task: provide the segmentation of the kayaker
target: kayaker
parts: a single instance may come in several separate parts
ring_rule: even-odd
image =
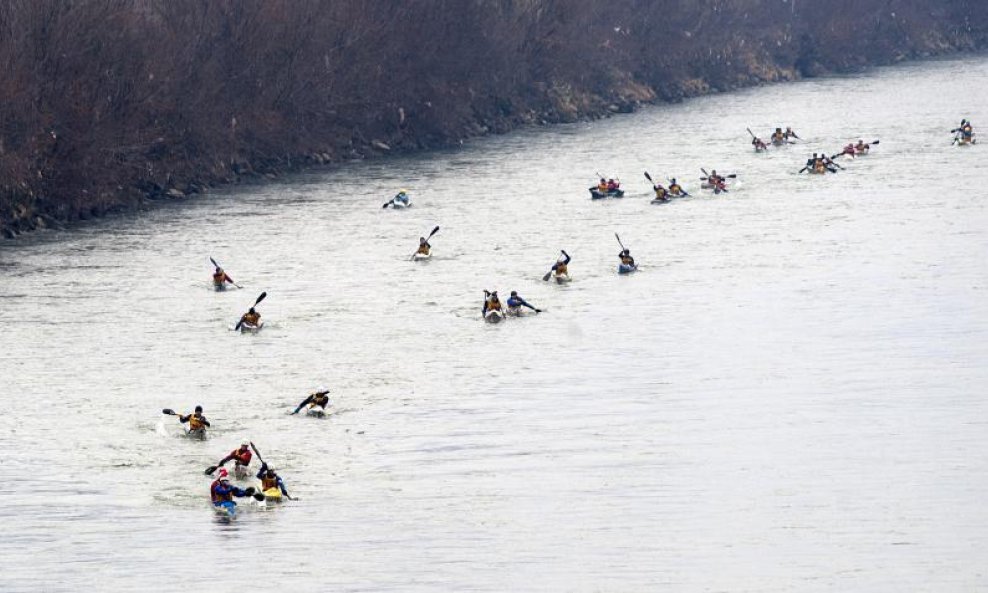
[[[216,464],[221,468],[229,461],[235,461],[235,468],[246,468],[251,462],[253,455],[250,449],[249,441],[243,441],[240,446],[225,457]]]
[[[262,463],[260,470],[256,476],[261,482],[261,489],[263,493],[275,488],[279,489],[282,494],[290,500],[294,500],[288,492],[281,477],[271,468],[266,463]]]
[[[238,324],[239,325],[247,324],[248,326],[259,327],[261,315],[256,311],[254,307],[251,307],[248,312],[243,315]]]
[[[508,300],[507,301],[507,305],[510,309],[514,309],[516,310],[523,306],[533,310],[537,313],[541,313],[541,310],[536,308],[528,303],[521,297],[520,297],[516,291],[512,291]]]
[[[655,200],[667,201],[669,200],[668,193],[669,193],[661,184],[653,185],[653,190],[655,193]]]
[[[559,276],[568,275],[568,264],[571,260],[571,257],[563,250],[561,250],[562,255],[552,267],[551,270],[557,277]]]
[[[780,145],[785,144],[787,140],[785,134],[779,126],[772,135],[771,140],[772,144],[777,146]]]
[[[673,196],[688,196],[689,194],[678,184],[676,179],[674,178],[670,180],[670,185],[668,189],[669,194]]]
[[[496,291],[489,292],[485,291],[485,299],[482,310],[482,314],[485,316],[488,311],[498,311],[503,313],[503,308]]]
[[[753,137],[752,144],[756,152],[766,151],[768,148],[767,144],[763,142],[759,137]]]
[[[420,241],[419,246],[416,252],[417,256],[419,254],[427,256],[430,255],[431,245],[425,237],[420,237]]]
[[[821,161],[826,170],[832,173],[838,173],[836,165],[832,159],[825,154],[821,154]]]
[[[614,192],[618,190],[621,184],[612,178],[607,180],[606,188],[607,192]]]
[[[324,410],[325,410],[326,406],[330,404],[330,399],[328,396],[329,390],[312,393],[301,403],[298,406],[291,414],[297,414],[306,406],[317,406]]]
[[[634,267],[635,263],[634,258],[630,254],[630,250],[624,248],[619,254],[621,264]]]
[[[967,141],[972,140],[974,135],[973,126],[970,121],[965,121],[965,123],[961,126],[960,130],[962,138]]]
[[[792,138],[800,139],[800,137],[793,131],[791,127],[787,127],[783,135],[785,140],[788,141]]]
[[[857,150],[853,142],[843,147],[841,154],[849,156],[856,156]]]
[[[600,178],[599,182],[596,188],[600,193],[608,193],[608,183],[604,178]]]
[[[398,194],[391,200],[394,202],[400,202],[407,205],[409,198],[407,194],[407,190],[403,189],[398,192]]]
[[[706,179],[711,188],[720,191],[726,191],[726,185],[725,178],[718,175],[716,170],[712,170],[710,174]]]
[[[189,423],[188,433],[203,431],[212,424],[203,416],[203,409],[201,405],[197,405],[195,408],[193,413],[177,417],[182,424]]]
[[[217,266],[213,274],[213,284],[216,289],[220,289],[225,288],[225,283],[235,284],[234,280],[226,274],[224,270],[221,267]]]
[[[870,149],[870,145],[863,142],[860,138],[859,141],[854,148],[857,154],[867,153]]]
[[[229,515],[235,515],[237,504],[233,501],[233,497],[243,497],[252,496],[254,488],[242,489],[235,487],[229,483],[229,476],[226,468],[220,468],[218,478],[211,484],[210,491],[211,500],[214,507],[221,507],[225,509]]]

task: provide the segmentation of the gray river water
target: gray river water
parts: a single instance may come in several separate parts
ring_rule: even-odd
[[[963,117],[988,125],[988,61],[982,57],[919,64],[704,98],[601,121],[528,130],[467,143],[460,149],[360,163],[212,194],[203,199],[0,245],[0,523],[0,591],[15,591],[561,591],[869,591],[971,591],[988,589],[988,291],[988,214],[984,147],[954,148],[948,131]],[[205,469],[244,438],[252,439],[300,500],[264,510],[245,503],[236,521],[219,520],[209,505]],[[807,156],[859,138],[882,141],[868,156],[827,177],[796,175]],[[479,317],[483,289],[517,290],[546,313],[493,326]],[[804,144],[758,156],[750,151],[747,125],[766,136],[777,125],[793,125]],[[642,170],[656,177],[678,176],[697,197],[652,207]],[[201,403],[214,428],[206,442],[189,441],[163,407],[186,412]],[[286,415],[307,392],[331,388],[335,412],[323,420]],[[596,171],[622,177],[628,197],[592,203],[586,191]],[[740,174],[732,193],[716,197],[698,188],[699,167]],[[262,290],[265,330],[251,337],[230,328]],[[572,283],[563,286],[540,281],[561,248],[570,252]],[[216,257],[245,289],[213,293],[207,256]],[[643,267],[638,274],[618,277],[616,231]],[[431,262],[409,262],[419,237],[439,224]],[[401,186],[410,189],[415,206],[402,212],[379,207]]]

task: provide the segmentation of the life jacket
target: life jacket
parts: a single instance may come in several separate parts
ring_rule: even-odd
[[[682,192],[682,187],[678,184],[673,184],[668,188],[669,193],[676,194],[681,194]]]
[[[501,304],[499,299],[495,298],[491,298],[487,300],[487,311],[494,310],[501,310]]]
[[[567,264],[561,263],[557,263],[555,267],[555,272],[556,276],[559,276],[568,274],[568,269]]]
[[[614,191],[618,189],[619,188],[619,184],[617,182],[613,181],[609,181],[607,184],[607,191]]]
[[[602,192],[606,192],[609,190],[608,185],[606,182],[600,182],[597,186],[598,191]]]
[[[630,255],[624,256],[626,255],[622,255],[620,259],[621,259],[621,263],[627,265],[633,265],[634,261],[632,257]]]
[[[657,188],[654,188],[656,199],[665,199],[667,195],[668,191],[664,188],[660,187],[655,187]]]
[[[425,243],[420,245],[417,251],[417,254],[429,255],[431,246],[427,243]]]
[[[315,405],[321,406],[323,407],[329,403],[329,399],[328,395],[322,394],[324,395],[314,395],[313,397],[312,404]]]
[[[255,312],[254,314],[249,313],[245,314],[243,318],[243,322],[255,326],[259,324],[260,318],[260,314]]]
[[[261,486],[262,490],[266,490],[278,487],[278,480],[277,476],[270,478],[266,475],[261,478]]]
[[[224,502],[232,500],[232,487],[222,485],[219,479],[211,483],[210,491],[211,501],[214,503]]]
[[[772,136],[772,141],[775,143],[779,143],[783,142],[786,138],[785,134],[783,132],[779,131],[780,132],[774,132]]]
[[[238,449],[231,453],[231,454],[237,462],[241,465],[249,465],[252,458],[252,454],[250,450],[242,450]]]
[[[215,285],[222,285],[226,279],[226,275],[225,272],[218,272],[213,274],[213,281]]]
[[[826,168],[824,163],[823,160],[818,160],[814,163],[813,167],[815,172],[821,173],[825,172]]]
[[[205,429],[205,424],[202,416],[198,416],[194,413],[189,415],[189,430],[191,431]]]

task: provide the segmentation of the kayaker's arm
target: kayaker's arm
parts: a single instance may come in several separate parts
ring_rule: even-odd
[[[178,418],[179,422],[184,424],[188,422],[191,417],[191,413],[190,415],[178,416]]]
[[[209,421],[204,417],[202,417],[201,420],[203,424],[207,427],[211,427],[211,425]]]
[[[262,477],[266,472],[268,467],[266,463],[262,463],[256,476],[257,479],[261,479]]]
[[[521,305],[529,308],[535,311],[538,311],[538,309],[519,297],[519,301]]]
[[[281,477],[279,476],[277,482],[281,492],[286,497],[290,500],[292,500],[291,496],[288,492]]]
[[[313,395],[310,395],[301,403],[298,406],[291,414],[295,414],[299,413],[301,409],[313,401],[314,398]]]

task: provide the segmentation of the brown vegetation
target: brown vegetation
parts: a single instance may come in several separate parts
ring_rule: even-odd
[[[471,135],[504,131],[525,123],[565,121],[632,109],[641,102],[678,99],[695,94],[983,46],[988,22],[988,3],[976,0],[410,0],[7,0],[0,4],[0,172],[0,231],[9,236],[39,226],[93,216],[156,199],[185,196],[245,175],[270,174],[307,164],[445,144]]]

